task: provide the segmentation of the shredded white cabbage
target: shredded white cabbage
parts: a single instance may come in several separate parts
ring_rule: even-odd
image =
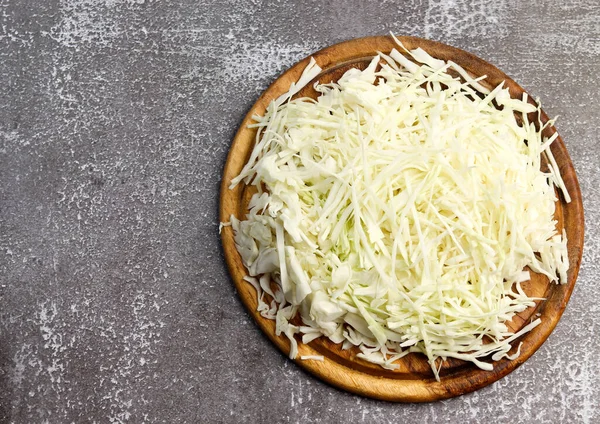
[[[320,361],[324,361],[324,356],[320,355],[301,355],[300,358],[302,360],[311,360]]]
[[[540,110],[524,99],[513,99],[502,84],[490,90],[454,63],[441,61],[418,49],[409,52],[398,42],[407,55],[396,51],[376,56],[365,70],[350,69],[335,83],[314,85],[320,97],[290,99],[321,71],[313,60],[298,83],[269,106],[264,116],[256,116],[257,140],[249,161],[230,187],[242,182],[257,187],[244,221],[231,217],[237,247],[258,295],[258,309],[264,317],[276,320],[277,334],[285,334],[291,341],[290,357],[295,358],[299,349],[294,335],[300,333],[305,344],[323,335],[346,349],[357,345],[360,357],[389,369],[397,368],[395,361],[409,352],[425,353],[435,376],[439,380],[440,359],[459,358],[491,371],[492,365],[483,359],[507,357],[513,341],[540,323],[537,318],[515,334],[505,325],[514,315],[535,304],[520,285],[531,278],[528,269],[546,275],[552,282],[566,282],[568,263],[565,233],[556,232],[554,184],[561,189],[566,201],[570,199],[549,148],[555,137],[546,140],[526,114]],[[542,154],[547,154],[549,172],[540,171]],[[289,322],[298,313],[302,319],[301,327]],[[459,73],[461,78],[450,76],[449,69]]]

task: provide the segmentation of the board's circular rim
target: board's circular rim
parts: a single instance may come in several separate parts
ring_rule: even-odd
[[[555,287],[551,297],[544,302],[542,323],[522,339],[532,341],[516,360],[503,359],[494,363],[494,371],[485,371],[475,368],[466,373],[435,380],[401,380],[367,374],[339,363],[327,357],[322,361],[304,361],[296,359],[296,363],[312,374],[339,388],[361,395],[383,400],[405,402],[427,402],[454,397],[480,389],[504,377],[531,357],[549,336],[557,324],[568,302],[576,281],[582,257],[584,225],[582,197],[574,168],[563,141],[559,135],[552,148],[572,199],[570,204],[563,204],[564,213],[573,219],[574,224],[567,228],[570,265],[567,284]],[[253,143],[243,138],[248,132],[247,125],[255,114],[262,114],[270,101],[288,90],[290,82],[296,82],[312,56],[324,72],[340,63],[374,54],[378,51],[389,51],[396,46],[391,36],[373,36],[346,41],[325,48],[296,63],[273,82],[252,107],[244,119],[235,136],[227,158],[221,183],[220,206],[220,220],[225,223],[235,210],[236,196],[241,188],[229,190],[230,181],[239,171],[234,170],[233,153],[242,148],[251,149]],[[465,51],[437,42],[415,37],[406,36],[397,38],[409,49],[421,47],[433,56],[445,60],[452,60],[471,72],[476,69],[488,75],[488,81],[495,85],[504,80],[513,96],[522,94],[526,91],[508,76],[491,64]],[[221,233],[223,248],[230,274],[242,301],[263,332],[285,354],[289,353],[290,346],[287,338],[275,336],[275,322],[264,318],[257,312],[254,289],[243,280],[245,270],[237,253],[231,228],[226,226]],[[311,346],[299,343],[299,356],[318,354]],[[547,122],[548,116],[542,111],[542,119]]]

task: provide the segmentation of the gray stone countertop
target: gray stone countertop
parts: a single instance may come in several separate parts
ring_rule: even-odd
[[[600,146],[598,139],[600,64],[600,6],[597,0],[550,1],[354,1],[68,0],[28,1],[0,0],[0,423],[132,422],[197,423],[285,422],[298,423],[370,422],[445,423],[596,423],[600,422],[599,222]],[[291,363],[262,335],[241,304],[226,270],[218,235],[218,201],[221,173],[231,141],[243,117],[262,91],[287,67],[314,51],[342,40],[391,32],[439,40],[474,53],[502,69],[543,102],[545,110],[554,117],[575,164],[583,194],[587,226],[584,256],[579,279],[562,321],[541,349],[517,371],[480,391],[450,400],[427,404],[395,404],[366,399],[331,388]]]

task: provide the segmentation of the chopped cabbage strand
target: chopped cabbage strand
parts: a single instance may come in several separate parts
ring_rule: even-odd
[[[524,97],[513,99],[503,84],[488,90],[482,78],[473,78],[457,64],[433,58],[422,49],[408,51],[398,42],[400,49],[376,56],[365,70],[350,69],[335,83],[315,84],[318,99],[291,98],[322,71],[313,60],[291,90],[271,103],[263,116],[255,116],[256,145],[244,169],[232,182],[231,188],[242,182],[257,187],[244,220],[231,218],[235,242],[250,276],[246,280],[256,288],[262,316],[276,320],[276,332],[290,338],[292,359],[298,354],[297,333],[305,343],[324,336],[346,349],[356,346],[360,357],[389,369],[397,368],[395,361],[411,351],[426,354],[435,377],[439,379],[440,359],[461,358],[489,371],[493,366],[484,359],[516,358],[519,352],[509,356],[512,342],[539,324],[539,318],[515,333],[506,325],[514,315],[536,304],[520,285],[531,278],[527,269],[547,276],[552,282],[565,283],[569,266],[566,233],[557,231],[555,218],[556,186],[568,202],[570,198],[549,147],[557,136],[546,139],[526,115],[541,111]],[[541,155],[546,155],[548,172],[541,172]],[[290,323],[298,313],[302,322],[300,326]]]

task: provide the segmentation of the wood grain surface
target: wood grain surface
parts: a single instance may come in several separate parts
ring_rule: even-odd
[[[391,401],[414,402],[432,401],[456,396],[476,390],[490,384],[508,374],[528,359],[541,345],[554,329],[564,310],[574,287],[581,261],[584,232],[582,199],[575,171],[560,135],[551,147],[572,200],[568,205],[560,194],[556,207],[557,227],[567,233],[570,266],[567,283],[562,285],[550,284],[546,277],[532,272],[532,280],[522,286],[529,295],[546,298],[516,316],[508,324],[515,332],[529,322],[533,315],[540,315],[542,323],[513,344],[512,354],[521,340],[521,355],[515,360],[504,359],[494,362],[494,371],[484,371],[469,363],[452,359],[444,362],[440,373],[441,381],[436,381],[424,355],[410,354],[397,361],[399,369],[387,370],[356,357],[357,349],[345,350],[323,337],[305,345],[298,338],[299,354],[295,362],[314,375],[342,389],[365,396]],[[269,102],[288,90],[291,83],[297,81],[311,58],[306,58],[295,65],[277,79],[261,96],[245,117],[233,141],[225,167],[221,189],[220,220],[225,223],[232,215],[244,220],[251,191],[243,183],[230,191],[229,186],[232,179],[237,176],[246,162],[254,145],[256,130],[247,128],[254,114],[263,114]],[[324,49],[312,55],[323,71],[315,80],[322,82],[334,81],[351,67],[364,68],[378,51],[386,53],[397,46],[389,35],[347,41]],[[495,86],[504,80],[512,96],[520,98],[524,91],[518,84],[492,65],[469,53],[440,43],[413,37],[399,37],[406,48],[411,49],[420,47],[436,58],[454,61],[474,76],[487,75],[487,84]],[[225,256],[231,276],[242,301],[261,329],[283,353],[288,354],[290,346],[286,336],[275,336],[275,322],[261,317],[257,310],[256,292],[243,278],[247,273],[235,246],[232,229],[226,226],[221,234]],[[302,355],[323,355],[324,361],[298,359]],[[309,85],[299,95],[316,97],[316,93]],[[543,132],[548,138],[557,130],[549,125]],[[547,122],[548,116],[542,112],[542,123]]]

